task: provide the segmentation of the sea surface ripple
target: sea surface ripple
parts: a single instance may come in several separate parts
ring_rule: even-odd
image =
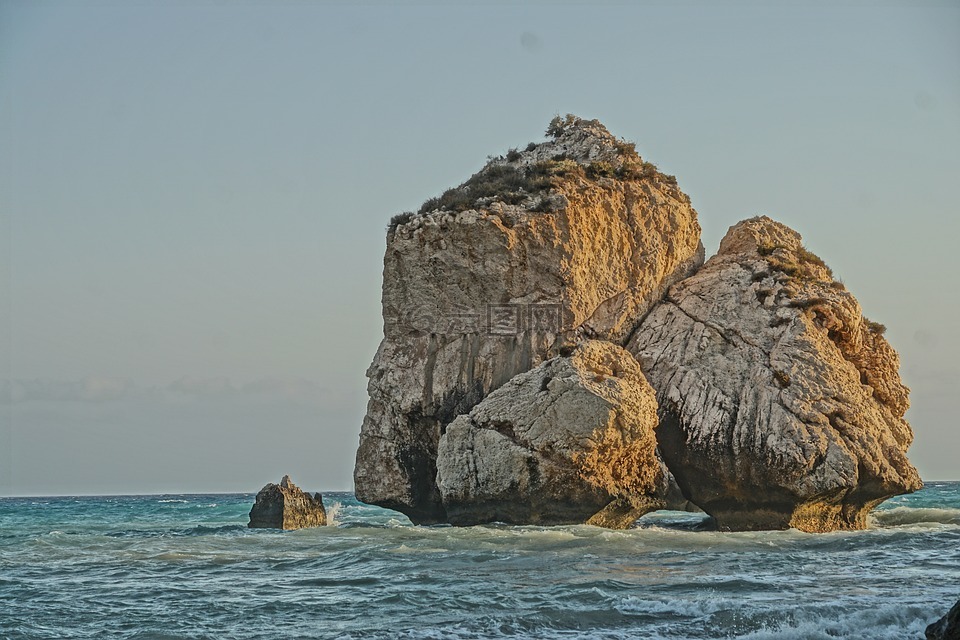
[[[925,626],[940,616],[960,597],[960,483],[930,483],[918,493],[889,500],[872,514],[869,531],[810,534],[795,531],[727,533],[705,530],[703,515],[674,512],[651,513],[630,530],[616,532],[588,526],[542,527],[493,525],[461,528],[414,526],[400,514],[358,503],[351,493],[324,494],[334,526],[290,532],[246,529],[251,494],[30,498],[0,498],[0,640],[72,638],[182,639],[336,638],[357,639],[578,638],[921,639]]]

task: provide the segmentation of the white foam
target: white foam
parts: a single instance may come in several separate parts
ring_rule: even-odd
[[[875,525],[886,527],[922,524],[935,524],[960,525],[960,509],[946,508],[926,508],[896,507],[891,509],[874,511],[870,516]]]
[[[723,609],[731,607],[731,602],[726,599],[714,597],[703,597],[696,600],[671,600],[649,599],[638,596],[629,596],[622,599],[615,607],[620,612],[626,614],[641,614],[655,616],[660,616],[667,614],[689,617],[700,617],[714,613]]]
[[[340,515],[341,515],[343,507],[341,502],[337,501],[332,503],[330,506],[326,507],[326,511],[327,525],[337,527],[341,525]]]
[[[771,625],[767,628],[736,636],[740,640],[835,640],[839,638],[854,639],[869,638],[873,640],[902,640],[906,638],[922,638],[924,630],[931,620],[931,614],[920,607],[895,604],[887,604],[879,606],[865,606],[861,609],[834,614],[815,611],[794,611],[788,621]]]

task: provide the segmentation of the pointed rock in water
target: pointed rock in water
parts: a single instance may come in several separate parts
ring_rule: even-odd
[[[437,464],[439,490],[449,523],[466,525],[497,521],[518,524],[559,524],[588,523],[615,528],[626,528],[648,511],[664,507],[667,486],[665,470],[656,453],[657,406],[654,393],[635,359],[625,350],[609,342],[585,341],[569,356],[552,358],[526,373],[520,374],[493,392],[466,414],[454,419],[439,440]]]
[[[261,489],[249,514],[249,528],[296,529],[323,526],[327,524],[325,510],[320,493],[310,494],[304,492],[293,483],[288,475],[284,475],[279,485],[270,483]]]
[[[367,373],[369,402],[361,433],[354,475],[357,499],[403,512],[416,523],[447,522],[447,515],[437,481],[437,445],[447,426],[509,380],[570,348],[582,337],[594,337],[622,345],[669,286],[690,274],[704,262],[696,213],[672,177],[661,174],[597,122],[571,117],[551,123],[550,140],[493,160],[467,182],[426,203],[419,213],[396,216],[387,232],[382,297],[385,336]]]
[[[922,482],[905,454],[913,435],[903,416],[908,406],[908,389],[899,381],[899,357],[882,336],[883,326],[866,320],[856,299],[833,276],[823,262],[804,248],[798,233],[765,217],[749,219],[732,227],[721,243],[719,253],[691,278],[671,288],[665,300],[647,316],[626,347],[638,358],[658,397],[661,413],[657,436],[663,458],[686,496],[714,518],[722,530],[795,528],[810,532],[865,528],[867,512],[888,497],[921,489]]]
[[[960,600],[942,618],[928,626],[925,631],[926,640],[960,640]]]

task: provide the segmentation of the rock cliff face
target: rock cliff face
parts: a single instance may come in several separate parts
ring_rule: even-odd
[[[384,338],[368,371],[369,404],[362,428],[354,478],[358,499],[404,512],[416,523],[446,522],[448,517],[437,482],[437,446],[448,425],[516,375],[528,371],[589,336],[623,345],[640,321],[670,285],[691,274],[704,261],[695,210],[673,180],[640,159],[630,145],[619,141],[597,122],[572,118],[551,123],[550,140],[492,161],[466,183],[426,203],[420,212],[395,217],[388,232],[383,284]]]
[[[958,601],[943,617],[928,626],[925,630],[925,636],[926,640],[960,640],[960,601]]]
[[[268,483],[257,495],[255,503],[250,512],[248,528],[298,529],[326,525],[326,514],[320,492],[313,495],[304,492],[291,481],[289,476],[285,475],[279,484]]]
[[[797,232],[764,217],[732,226],[715,257],[704,266],[696,214],[674,179],[659,172],[597,122],[569,117],[551,122],[548,141],[494,159],[466,182],[425,203],[419,212],[396,215],[388,228],[383,290],[384,338],[368,371],[369,400],[354,471],[357,498],[406,513],[415,523],[590,523],[613,527],[629,526],[639,515],[656,508],[703,509],[724,529],[797,528],[814,532],[865,527],[867,511],[889,496],[918,489],[922,482],[904,454],[913,436],[904,418],[909,392],[900,382],[898,356],[882,336],[883,327],[864,318],[858,303],[819,258],[805,249]]]
[[[660,451],[685,495],[717,520],[723,529],[761,529],[794,527],[807,531],[864,528],[868,510],[888,497],[918,489],[922,482],[904,454],[913,436],[903,416],[908,406],[907,390],[899,380],[897,355],[882,336],[883,327],[865,319],[855,298],[833,276],[821,260],[803,248],[799,234],[763,216],[732,226],[716,255],[695,275],[671,288],[665,300],[647,316],[628,344],[658,394],[660,422],[657,432]]]
[[[569,357],[554,357],[526,373],[519,374],[479,403],[470,413],[456,417],[439,440],[437,464],[439,489],[449,522],[462,525],[496,521],[523,524],[560,524],[593,521],[623,529],[648,511],[665,507],[666,475],[656,452],[657,407],[655,397],[637,362],[627,351],[608,342],[584,341]]]

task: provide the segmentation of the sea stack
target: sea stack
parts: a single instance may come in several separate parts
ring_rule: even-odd
[[[597,122],[569,116],[551,121],[545,141],[495,157],[466,182],[391,220],[387,232],[382,298],[384,337],[367,373],[369,398],[353,475],[359,500],[400,511],[418,524],[503,521],[517,524],[586,523],[623,528],[647,511],[677,505],[705,510],[723,530],[798,528],[810,532],[864,528],[868,511],[889,496],[916,490],[922,483],[905,454],[913,435],[904,418],[909,392],[899,379],[899,357],[883,337],[883,326],[865,319],[856,300],[790,228],[762,216],[731,227],[718,252],[705,266],[697,214],[673,177],[664,174]]]
[[[249,514],[249,528],[268,528],[289,530],[322,526],[327,524],[325,510],[320,493],[310,494],[303,491],[293,483],[288,475],[284,475],[280,484],[269,483],[261,489]]]
[[[628,344],[658,394],[660,420],[657,436],[662,455],[684,494],[727,530],[795,528],[811,532],[865,528],[868,511],[886,498],[919,489],[923,484],[905,454],[913,435],[903,416],[908,406],[908,389],[900,382],[898,356],[883,337],[883,327],[864,318],[859,304],[820,258],[806,250],[798,233],[764,216],[735,224],[721,242],[719,251],[698,273],[675,286],[643,322]]]
[[[440,523],[449,521],[437,481],[437,449],[440,438],[450,424],[512,378],[526,372],[588,337],[623,345],[644,316],[670,285],[692,274],[704,262],[697,215],[675,181],[638,156],[632,144],[618,140],[599,123],[570,116],[550,123],[547,141],[493,159],[468,181],[425,203],[419,212],[397,215],[388,228],[382,294],[384,337],[367,373],[369,401],[361,432],[354,476],[356,494],[359,500],[404,512],[415,523]]]

